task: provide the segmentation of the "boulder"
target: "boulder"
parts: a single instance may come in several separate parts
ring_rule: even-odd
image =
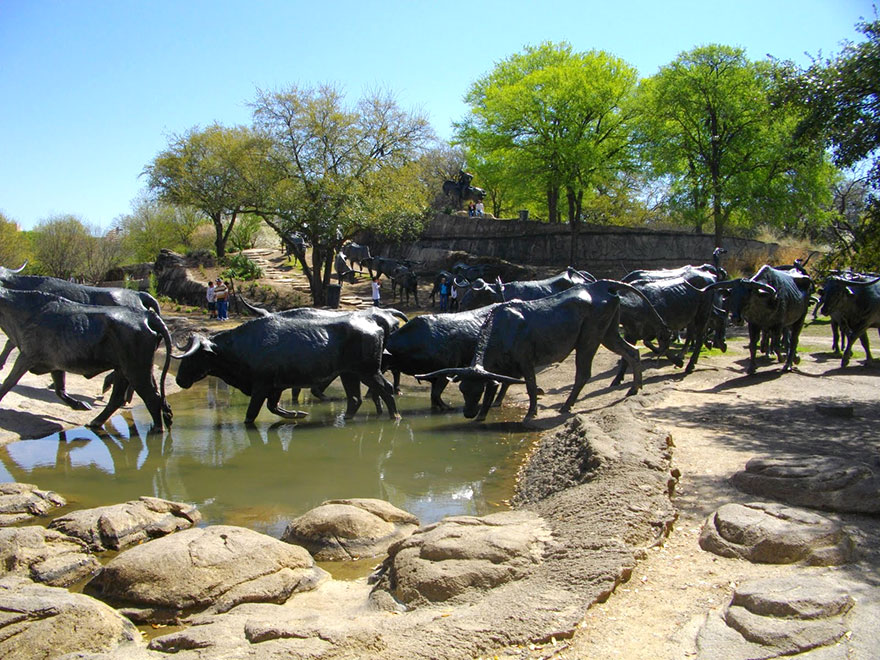
[[[0,483],[0,526],[6,526],[38,517],[47,515],[52,509],[66,505],[66,500],[53,491],[40,490],[37,486],[31,484],[12,482]]]
[[[880,514],[880,478],[877,465],[835,457],[821,456],[792,456],[777,458],[755,458],[747,462],[745,470],[735,473],[730,480],[738,489],[753,495],[782,501],[791,504],[829,511]]]
[[[87,587],[89,592],[122,608],[125,614],[136,621],[163,622],[180,620],[186,611],[206,610],[213,612],[224,612],[242,602],[283,603],[295,592],[311,589],[328,574],[314,565],[314,561],[305,549],[241,527],[217,525],[205,528],[195,528],[150,541],[125,551],[110,561]]]
[[[48,527],[83,540],[95,552],[110,550],[119,550],[131,545],[191,527],[201,521],[201,516],[195,506],[152,497],[141,497],[140,499],[119,504],[75,511],[55,519]]]
[[[749,581],[737,587],[729,604],[708,615],[697,635],[696,645],[698,658],[702,660],[715,659],[736,660],[783,657],[836,645],[852,635],[852,618],[850,614],[855,602],[848,590],[839,580],[820,576],[800,575],[795,577],[774,578]],[[816,657],[841,658],[852,657],[844,645],[826,650],[836,653]]]
[[[736,557],[759,563],[785,564],[801,562],[811,565],[837,565],[849,562],[853,558],[854,545],[852,540],[839,524],[815,513],[778,504],[751,503],[747,504],[725,504],[709,516],[702,528],[699,545],[705,550],[726,557]]]
[[[389,556],[378,571],[374,599],[381,599],[380,591],[388,592],[398,601],[411,606],[447,601],[470,590],[486,590],[527,576],[532,568],[542,562],[545,549],[551,539],[551,532],[545,521],[536,514],[525,511],[509,511],[481,517],[463,516],[448,518],[418,530],[408,538],[393,545],[389,550]]]
[[[0,580],[0,656],[6,660],[33,660],[37,658],[54,658],[69,653],[107,653],[122,649],[130,649],[132,653],[123,653],[122,657],[130,657],[144,648],[140,633],[133,624],[110,607],[90,597],[60,588],[39,585],[27,579],[15,576],[8,576]]]
[[[58,587],[65,587],[97,573],[100,569],[100,564],[83,541],[65,535],[39,526],[0,529],[0,575],[12,574],[30,578],[35,581]]]
[[[382,500],[365,498],[327,501],[290,522],[282,537],[283,541],[303,546],[319,561],[330,561],[365,558],[384,555],[391,544],[409,536],[418,528],[418,518]]]

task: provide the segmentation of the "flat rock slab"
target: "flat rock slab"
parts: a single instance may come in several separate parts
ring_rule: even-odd
[[[786,564],[800,562],[810,565],[837,565],[849,562],[853,558],[854,542],[838,523],[814,513],[777,504],[756,503],[742,504],[733,503],[724,505],[708,517],[701,530],[700,545],[704,550],[726,557],[737,557],[757,563]]]
[[[389,591],[396,600],[410,606],[447,601],[472,589],[485,590],[525,577],[534,566],[542,561],[545,549],[551,542],[551,531],[539,515],[525,511],[510,511],[479,517],[465,516],[451,517],[418,530],[413,535],[391,547],[377,589]]]
[[[834,457],[810,456],[792,456],[777,458],[756,458],[748,461],[745,470],[735,473],[731,478],[731,482],[742,491],[755,495],[788,503],[827,511],[876,514],[880,512],[880,469],[877,465]]]
[[[0,529],[0,575],[16,575],[57,587],[65,587],[97,573],[101,567],[97,559],[92,555],[84,541],[38,526],[23,527]]]
[[[295,592],[311,589],[328,574],[316,567],[312,558],[305,549],[241,527],[220,525],[186,530],[148,542],[125,551],[110,561],[88,585],[89,592],[122,608],[125,614],[136,621],[160,622],[177,621],[190,611],[208,610],[221,613],[243,602],[283,603]]]
[[[834,576],[801,575],[796,577],[774,578],[750,581],[739,585],[728,605],[709,614],[696,637],[697,657],[701,660],[742,660],[758,658],[773,658],[808,653],[807,657],[828,658],[876,657],[877,643],[875,631],[877,606],[877,598],[853,597],[846,582]],[[874,649],[867,655],[860,654],[870,648]]]
[[[68,653],[105,653],[123,650],[120,657],[130,657],[144,648],[140,633],[130,621],[105,604],[82,594],[72,593],[65,589],[40,585],[24,578],[10,576],[0,579],[0,656],[5,660],[29,660],[60,657]]]
[[[367,498],[329,500],[290,522],[282,536],[283,541],[303,546],[319,561],[333,561],[375,557],[386,553],[390,545],[410,535],[417,529],[419,522],[417,517],[382,500]]]
[[[75,511],[55,519],[50,523],[49,528],[80,539],[86,542],[92,551],[119,550],[134,544],[192,527],[201,520],[201,515],[195,506],[152,497],[141,497],[140,499],[118,504]]]
[[[55,492],[43,490],[32,484],[12,482],[0,483],[0,526],[7,526],[46,515],[54,509],[66,505],[66,500]]]

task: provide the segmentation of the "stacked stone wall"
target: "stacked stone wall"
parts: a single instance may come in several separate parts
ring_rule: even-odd
[[[447,267],[449,254],[463,252],[475,256],[493,258],[540,268],[560,269],[569,265],[589,271],[598,277],[617,278],[636,268],[671,268],[687,264],[711,262],[715,238],[711,235],[664,230],[594,225],[581,225],[572,258],[572,233],[568,224],[548,224],[530,221],[476,218],[437,214],[424,230],[418,241],[407,245],[380,245],[373,239],[374,254],[412,259],[423,263],[426,270],[436,270]],[[729,264],[745,272],[762,263],[773,263],[779,250],[778,244],[731,237],[724,239],[724,246],[728,251],[721,262],[727,268]]]

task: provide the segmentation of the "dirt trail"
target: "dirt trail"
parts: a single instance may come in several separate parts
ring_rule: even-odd
[[[696,372],[687,377],[667,366],[646,370],[643,398],[648,416],[672,434],[675,443],[673,462],[682,474],[674,499],[679,515],[673,531],[663,546],[652,550],[637,566],[630,581],[620,586],[607,602],[590,608],[576,637],[564,643],[531,649],[531,658],[576,658],[677,659],[693,655],[693,636],[706,612],[728,602],[735,584],[751,578],[833,571],[880,586],[880,520],[872,516],[822,514],[842,521],[854,536],[859,550],[859,561],[838,569],[753,564],[704,552],[698,545],[699,532],[706,517],[724,503],[759,499],[736,490],[727,480],[752,457],[785,454],[826,454],[858,459],[880,454],[880,438],[876,421],[880,416],[880,369],[863,367],[860,354],[847,369],[839,369],[839,358],[831,356],[828,325],[809,326],[801,340],[801,361],[796,373],[780,374],[781,365],[765,361],[755,376],[745,376],[745,336],[732,339],[728,353],[701,356]],[[538,382],[548,393],[541,406],[560,403],[567,388],[554,388],[568,383],[567,362],[538,376]],[[855,407],[855,415],[850,419],[824,416],[817,409],[817,404],[844,404]],[[595,389],[609,378],[608,355],[600,351],[591,384]],[[602,403],[589,394],[575,406],[575,413]],[[539,417],[552,417],[553,410],[540,410]]]

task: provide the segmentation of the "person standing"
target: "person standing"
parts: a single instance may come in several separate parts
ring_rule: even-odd
[[[209,318],[213,319],[217,319],[216,304],[216,296],[214,282],[210,280],[207,285],[206,300],[207,298],[207,306],[209,313]]]
[[[478,217],[482,217],[484,213],[484,204],[482,200],[479,200],[476,204],[476,216]]]
[[[379,276],[375,275],[372,279],[371,285],[373,306],[380,307],[380,291]]]
[[[449,303],[449,289],[450,287],[445,276],[441,276],[439,289],[440,305],[440,311],[444,312],[448,311]]]
[[[450,286],[450,299],[449,308],[450,312],[459,310],[458,297],[458,289],[453,282]]]
[[[217,307],[218,320],[228,320],[228,288],[222,280],[218,278],[216,281],[215,292]]]

